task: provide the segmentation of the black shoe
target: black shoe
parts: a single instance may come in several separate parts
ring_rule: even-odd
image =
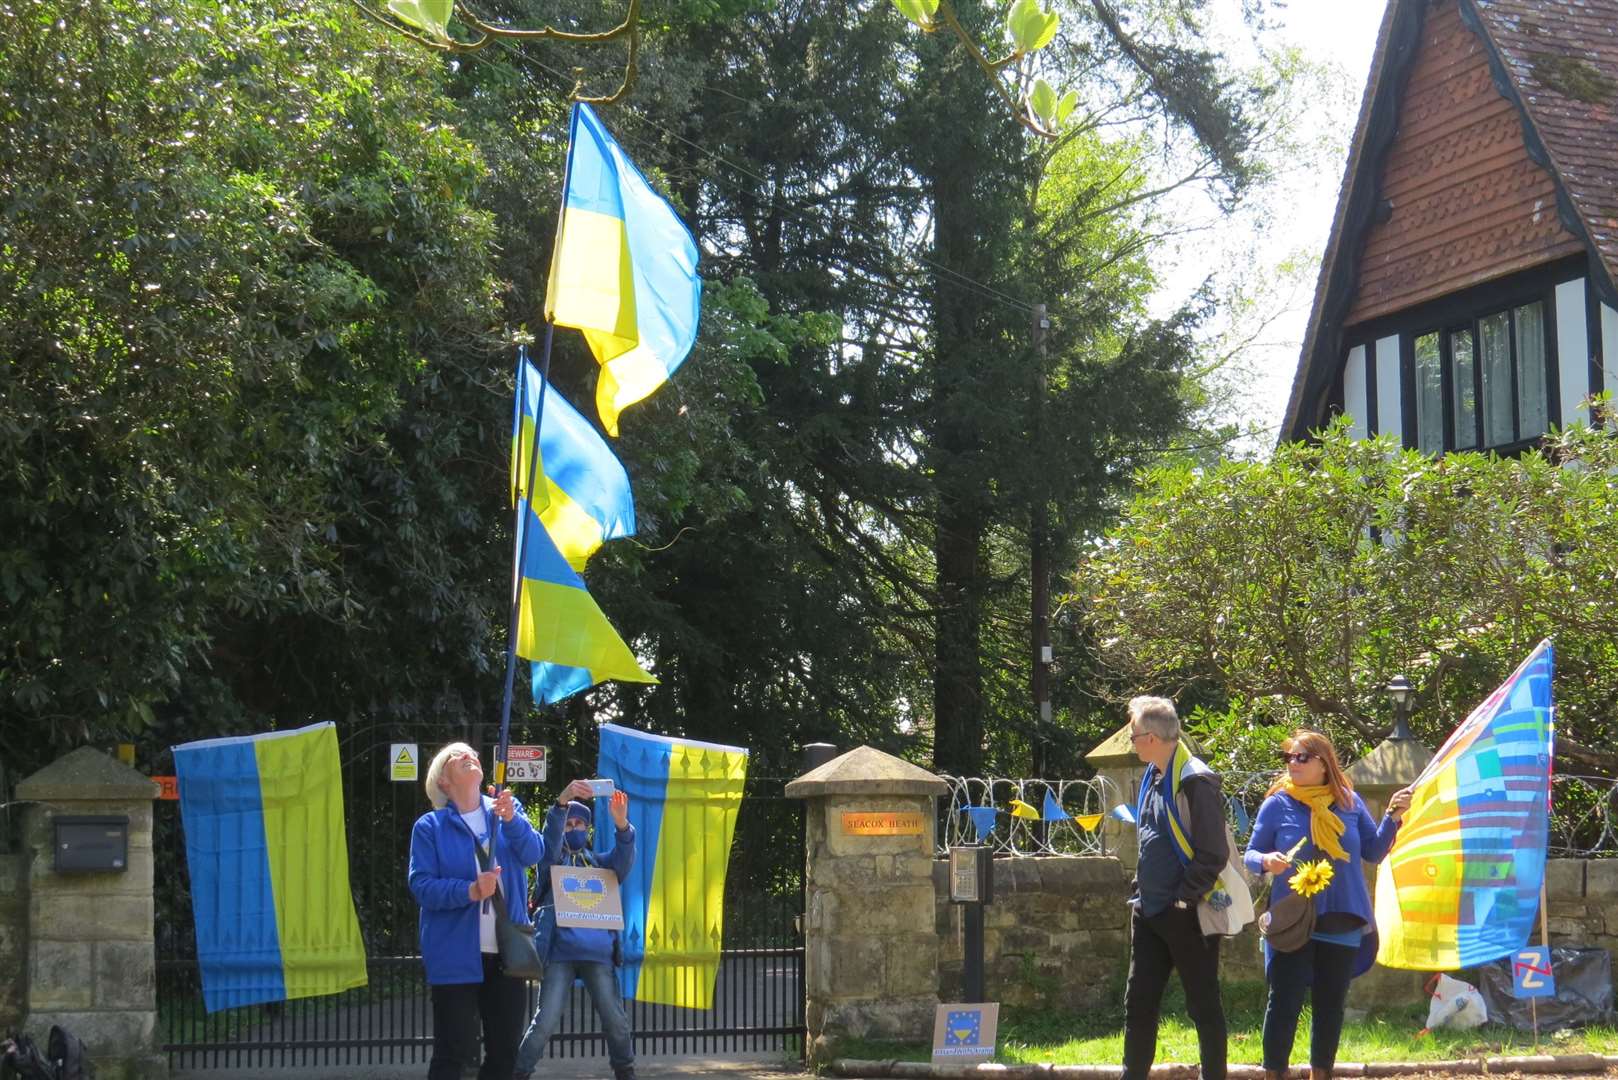
[[[620,1069],[614,1069],[614,1074],[615,1080],[636,1080],[636,1074],[634,1066],[630,1065]]]

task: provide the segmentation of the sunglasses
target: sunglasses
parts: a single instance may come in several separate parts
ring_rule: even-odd
[[[1318,758],[1318,755],[1307,751],[1293,752],[1295,753],[1283,752],[1280,754],[1283,763],[1307,764],[1309,762]]]

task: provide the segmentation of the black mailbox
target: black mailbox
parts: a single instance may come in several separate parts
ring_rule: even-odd
[[[60,816],[53,817],[55,846],[54,870],[61,873],[96,872],[122,872],[127,870],[128,856],[128,817],[123,815],[113,816]]]

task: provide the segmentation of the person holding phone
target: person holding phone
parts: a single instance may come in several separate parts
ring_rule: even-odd
[[[483,774],[477,752],[465,743],[450,743],[436,754],[427,770],[425,790],[434,809],[418,818],[412,831],[408,880],[410,890],[420,906],[419,935],[433,1011],[433,1051],[428,1070],[429,1080],[460,1080],[463,1067],[478,1065],[479,1028],[485,1049],[478,1080],[508,1080],[512,1073],[526,1004],[526,981],[504,974],[497,944],[493,903],[503,903],[514,922],[527,923],[525,867],[544,862],[545,842],[534,830],[508,788],[495,797],[482,791]]]
[[[545,965],[538,1006],[517,1051],[514,1080],[528,1080],[558,1025],[576,977],[583,982],[601,1020],[615,1080],[635,1080],[633,1039],[614,970],[622,961],[620,934],[613,930],[556,926],[550,874],[551,865],[597,866],[612,870],[620,883],[628,876],[635,859],[635,831],[628,818],[629,799],[623,791],[614,791],[609,780],[578,780],[568,784],[548,813],[544,833],[546,859],[538,865],[535,945]],[[611,792],[608,806],[615,830],[614,844],[604,852],[592,851],[591,836],[593,813],[587,800]]]

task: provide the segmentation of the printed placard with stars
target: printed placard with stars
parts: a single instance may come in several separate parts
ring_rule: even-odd
[[[931,1059],[936,1063],[980,1060],[986,1061],[992,1058],[995,1051],[999,1003],[966,1004],[939,1004],[936,1010]]]

